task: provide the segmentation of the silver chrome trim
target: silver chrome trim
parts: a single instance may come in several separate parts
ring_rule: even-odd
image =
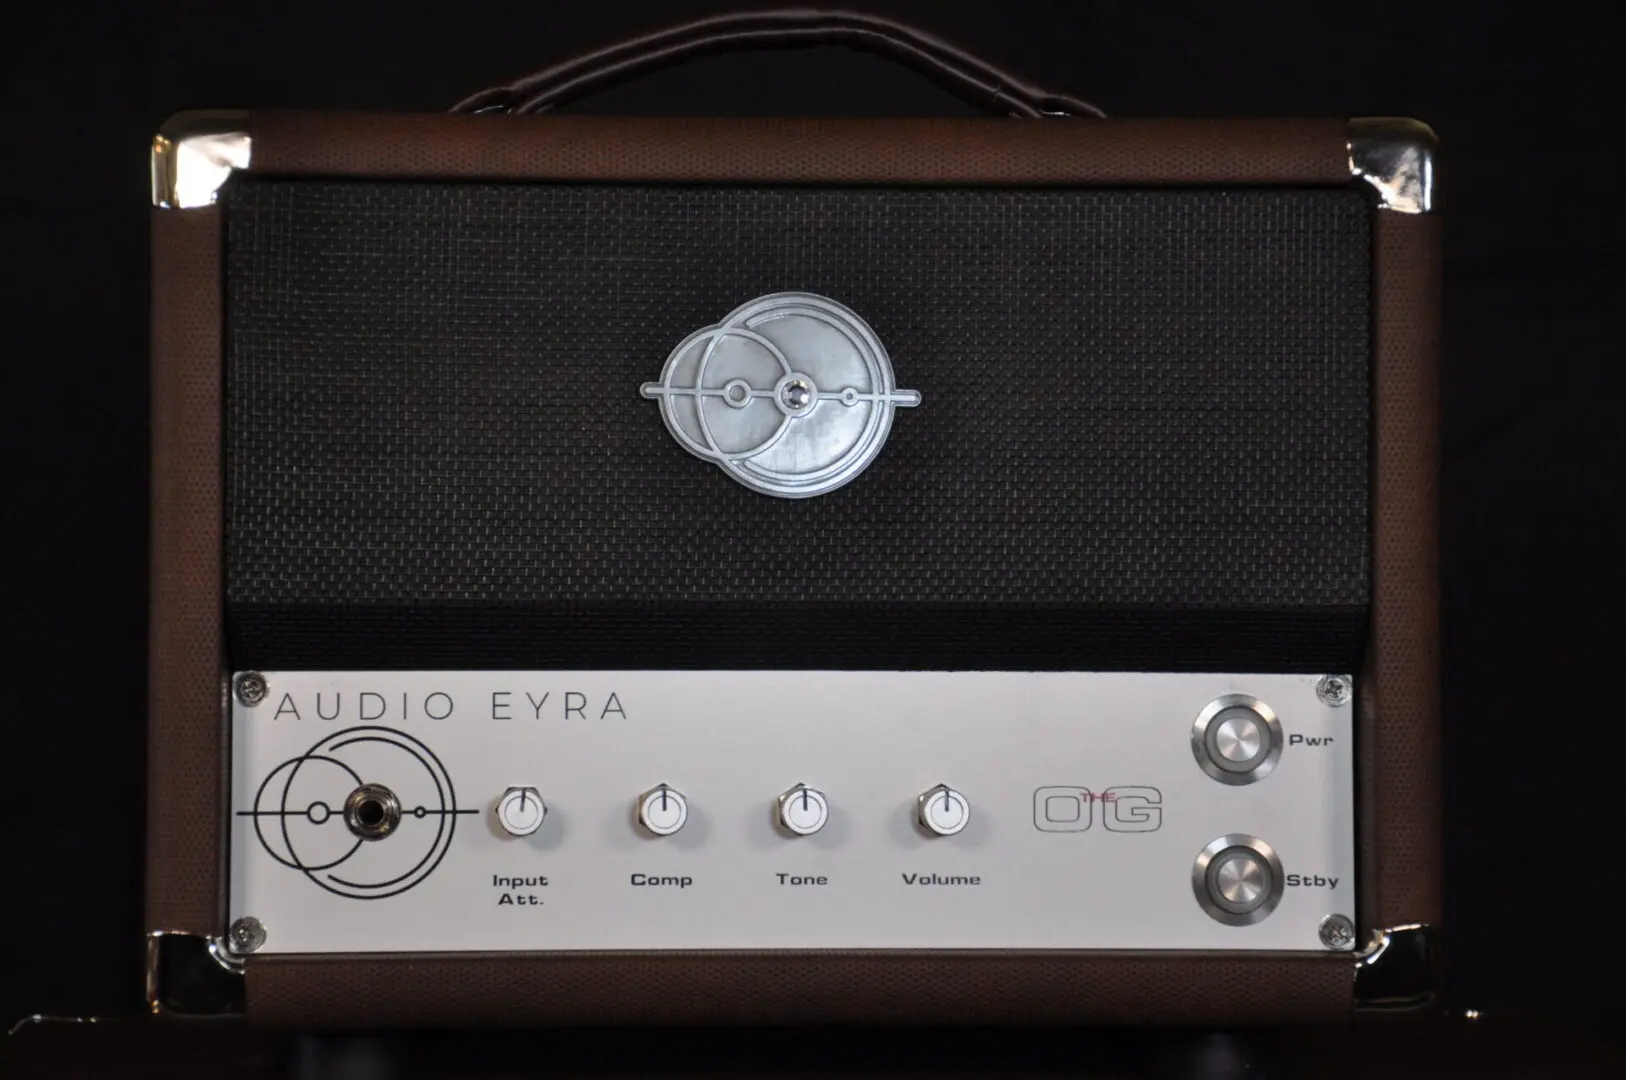
[[[1350,174],[1370,185],[1376,193],[1382,208],[1408,214],[1431,213],[1434,207],[1435,158],[1439,141],[1434,131],[1422,122],[1410,118],[1377,117],[1350,119],[1347,145]]]
[[[251,157],[251,138],[247,129],[247,112],[237,111],[195,111],[178,113],[165,123],[153,140],[151,150],[152,205],[166,209],[188,209],[213,205],[221,188],[235,171],[248,169]]]
[[[1197,901],[1204,911],[1217,921],[1231,926],[1247,926],[1261,921],[1272,913],[1282,898],[1285,883],[1281,863],[1273,848],[1266,842],[1249,834],[1233,833],[1219,837],[1209,843],[1199,854],[1193,866],[1192,885]],[[1208,879],[1209,866],[1223,853],[1236,848],[1243,848],[1251,851],[1268,865],[1271,875],[1270,887],[1264,899],[1257,907],[1245,912],[1233,912],[1219,906],[1210,890]]]
[[[1365,966],[1373,966],[1378,963],[1396,936],[1406,933],[1426,931],[1430,928],[1423,924],[1404,924],[1393,927],[1374,930],[1372,938],[1364,948],[1356,954],[1357,962]]]
[[[171,929],[157,929],[146,934],[145,999],[148,1010],[155,1015],[211,1016],[238,1015],[243,1011],[243,965],[241,959],[232,955],[222,939]],[[173,970],[176,965],[186,966],[187,975],[181,980],[183,997],[176,995],[172,986],[166,994],[164,969]],[[166,948],[173,953],[167,962],[162,958]]]
[[[161,990],[159,983],[159,953],[162,939],[167,936],[186,936],[186,931],[168,929],[151,930],[146,936],[147,945],[144,969],[144,998],[150,1012],[157,1014],[162,1013]]]
[[[1364,1011],[1410,1010],[1425,1007],[1438,1000],[1442,983],[1439,962],[1439,950],[1434,929],[1427,924],[1414,923],[1376,929],[1367,945],[1355,955],[1355,994],[1357,1009]]]
[[[1199,714],[1194,722],[1191,735],[1192,750],[1197,763],[1207,775],[1223,783],[1231,785],[1246,785],[1262,780],[1273,771],[1280,759],[1283,740],[1279,718],[1270,707],[1251,695],[1243,694],[1227,694],[1214,699]],[[1208,744],[1208,728],[1219,715],[1234,708],[1242,708],[1252,712],[1259,718],[1270,741],[1270,747],[1263,760],[1251,769],[1234,771],[1224,768],[1215,759]]]
[[[23,1017],[13,1024],[7,1032],[7,1038],[15,1036],[21,1031],[30,1027],[50,1023],[92,1024],[102,1022],[102,1018],[41,1014],[33,1014]]]

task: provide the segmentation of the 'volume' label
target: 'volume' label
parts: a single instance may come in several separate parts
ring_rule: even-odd
[[[926,886],[976,886],[981,884],[981,876],[945,876],[934,874],[925,874],[903,873],[902,878],[904,884]]]

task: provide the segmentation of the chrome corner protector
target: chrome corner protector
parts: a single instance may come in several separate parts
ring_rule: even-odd
[[[244,970],[244,958],[231,952],[224,938],[218,937],[207,938],[207,951],[210,958],[223,970],[234,975],[241,975]]]
[[[1356,954],[1354,972],[1356,1009],[1363,1011],[1395,1011],[1427,1008],[1439,999],[1442,986],[1439,943],[1436,930],[1427,924],[1407,924],[1376,930],[1367,946]]]
[[[1350,119],[1348,129],[1347,150],[1351,176],[1370,185],[1375,192],[1382,208],[1407,214],[1426,214],[1434,210],[1435,160],[1439,140],[1434,131],[1421,121],[1407,118],[1376,117]]]
[[[221,939],[176,930],[160,929],[148,933],[145,978],[145,999],[149,1011],[156,1015],[194,1017],[238,1016],[244,1012],[243,963],[230,955]]]
[[[188,209],[213,205],[221,188],[235,171],[248,168],[252,156],[247,111],[193,111],[178,113],[166,122],[152,141],[151,158],[152,203],[155,207],[167,209]]]

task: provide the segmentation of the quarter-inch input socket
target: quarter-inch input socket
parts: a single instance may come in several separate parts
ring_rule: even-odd
[[[353,834],[365,840],[379,840],[391,834],[399,824],[402,814],[399,799],[389,788],[375,784],[365,784],[352,791],[344,803],[343,816],[347,826]]]

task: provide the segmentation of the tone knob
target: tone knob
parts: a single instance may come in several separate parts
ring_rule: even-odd
[[[829,808],[825,795],[821,791],[799,784],[778,796],[778,820],[783,827],[795,834],[805,836],[818,832],[828,822]]]
[[[681,830],[687,819],[687,803],[684,794],[665,784],[661,784],[642,795],[637,802],[637,816],[641,825],[655,835],[666,836]]]
[[[547,811],[537,787],[509,787],[496,802],[495,811],[499,826],[510,835],[520,837],[534,834],[543,824]]]
[[[918,796],[918,819],[921,826],[933,834],[941,836],[953,835],[963,830],[969,822],[970,812],[969,803],[961,793],[941,783]]]
[[[1280,722],[1271,708],[1249,694],[1228,694],[1215,699],[1200,712],[1192,728],[1191,743],[1194,756],[1205,773],[1223,783],[1234,785],[1250,784],[1266,777],[1274,769],[1281,755],[1282,739]]]
[[[1281,864],[1274,850],[1264,841],[1246,834],[1227,834],[1209,843],[1199,855],[1193,869],[1192,884],[1198,902],[1211,917],[1228,925],[1251,925],[1267,917],[1279,903],[1283,892],[1284,880]]]

